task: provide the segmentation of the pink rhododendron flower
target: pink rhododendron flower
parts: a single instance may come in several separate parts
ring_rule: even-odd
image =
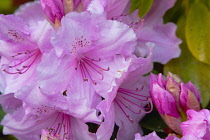
[[[40,1],[35,1],[33,2],[28,2],[22,5],[20,5],[20,7],[15,11],[14,15],[16,15],[24,19],[24,20],[28,25],[29,26],[37,26],[37,24],[41,21],[45,20],[45,17],[40,4]]]
[[[131,57],[136,45],[136,38],[134,33],[128,26],[123,24],[116,21],[110,21],[103,18],[93,17],[95,16],[88,12],[79,13],[71,12],[62,19],[61,26],[53,37],[52,40],[52,44],[54,48],[45,58],[38,67],[38,71],[39,77],[38,81],[40,87],[53,93],[56,91],[65,92],[68,88],[67,94],[72,92],[77,93],[89,95],[93,97],[96,91],[99,94],[100,91],[107,91],[111,89],[113,84],[115,84],[115,78],[120,78],[123,72],[127,70],[132,60],[128,57]],[[78,85],[81,87],[77,89]],[[85,91],[83,90],[85,87]]]
[[[63,91],[68,100],[62,101],[67,103],[72,114],[82,111],[86,116],[95,110],[101,100],[101,96],[106,99],[107,95],[107,92],[117,85],[116,80],[122,77],[123,73],[127,71],[132,62],[133,53],[136,43],[135,33],[127,25],[114,21],[109,21],[102,17],[100,18],[96,17],[88,12],[77,13],[75,12],[71,12],[62,19],[60,28],[52,39],[52,44],[54,48],[43,60],[38,67],[38,83],[41,89],[47,91],[46,97],[61,98]],[[52,103],[56,106],[59,102],[59,100]],[[78,106],[77,110],[74,109]],[[87,120],[87,117],[83,119]]]
[[[73,93],[68,96],[64,95],[69,93],[65,92],[67,93],[62,93],[58,92],[54,94],[49,93],[44,90],[43,90],[36,85],[29,85],[31,86],[26,86],[24,87],[15,94],[16,98],[20,99],[20,100],[24,101],[24,103],[29,105],[32,106],[39,107],[40,105],[41,104],[47,106],[51,106],[59,108],[58,111],[63,110],[72,116],[91,122],[98,122],[102,120],[98,119],[97,114],[95,107],[98,103],[97,97],[96,97],[92,99],[92,95],[91,97],[90,94],[86,94],[82,95],[77,93],[78,92]],[[29,112],[31,112],[30,108],[29,107]],[[36,102],[33,101],[36,100]],[[26,107],[25,110],[27,110]]]
[[[182,122],[180,126],[181,126],[182,132],[184,136],[187,135],[192,135],[200,139],[207,140],[210,138],[210,111],[206,109],[203,109],[198,112],[194,110],[188,110],[187,112],[188,120],[184,122]]]
[[[167,10],[174,5],[175,0],[167,1],[162,1],[155,0],[151,10],[144,18],[144,20],[139,18],[138,11],[129,14],[130,0],[41,0],[40,1],[30,2],[22,6],[16,11],[14,15],[0,15],[0,63],[1,67],[0,78],[0,92],[4,94],[0,96],[0,103],[6,114],[1,123],[4,127],[3,134],[11,134],[21,140],[97,140],[109,140],[113,134],[115,125],[119,128],[117,132],[117,139],[122,140],[145,139],[160,139],[155,132],[145,137],[139,135],[143,133],[139,122],[145,114],[150,112],[153,108],[151,98],[165,121],[173,130],[180,134],[182,133],[179,125],[182,117],[180,114],[189,109],[200,110],[200,95],[195,86],[191,83],[184,84],[172,76],[164,80],[161,75],[157,76],[151,74],[151,80],[149,81],[150,76],[144,76],[152,70],[154,61],[164,63],[168,62],[171,59],[179,56],[180,52],[178,45],[182,42],[175,35],[176,26],[171,23],[164,25],[162,17]],[[167,140],[178,139],[173,134],[166,138]],[[90,131],[90,124],[96,125],[94,132]],[[192,138],[195,136],[186,134],[182,138]],[[149,82],[152,86],[149,88]]]
[[[94,10],[98,11],[99,7],[103,5],[103,7],[106,11],[107,13],[107,17],[109,20],[109,16],[114,17],[112,16],[117,16],[123,13],[124,10],[127,5],[129,0],[53,0],[55,1],[47,0],[40,0],[40,1],[43,11],[47,17],[56,29],[60,26],[60,22],[63,17],[70,12],[76,11],[78,12],[82,12],[87,10],[88,9],[96,9]],[[89,3],[93,3],[92,6],[88,7],[91,4]]]
[[[6,113],[12,113],[17,109],[22,106],[22,101],[14,97],[14,93],[10,93],[12,94],[0,95],[0,103],[3,109]]]
[[[144,50],[145,48],[144,44],[148,42],[154,43],[155,47],[154,46],[153,61],[155,62],[159,62],[163,64],[167,63],[170,60],[179,56],[181,51],[180,50],[179,45],[182,41],[180,39],[176,37],[176,25],[172,23],[163,24],[163,16],[167,10],[173,6],[176,0],[165,1],[163,0],[155,0],[149,12],[141,19],[139,18],[138,11],[135,11],[131,14],[129,14],[129,5],[126,10],[122,13],[117,15],[118,14],[111,13],[107,16],[111,18],[110,19],[119,21],[127,24],[134,29],[138,39],[138,43],[141,44],[137,49],[135,53],[137,54],[135,55],[141,55],[139,51],[140,50]]]
[[[36,68],[37,64],[41,61],[42,54],[49,50],[51,46],[49,40],[50,36],[53,31],[50,25],[45,21],[40,21],[36,26],[28,26],[26,22],[22,18],[18,16],[10,15],[5,16],[0,14],[1,23],[0,34],[0,41],[1,47],[0,49],[1,61],[0,63],[3,76],[5,80],[6,86],[2,92],[5,94],[16,91],[26,84],[30,84],[35,80],[36,76]],[[36,27],[39,26],[39,28],[35,30]]]
[[[143,107],[149,102],[148,95],[145,93],[148,93],[147,88],[146,82],[145,78],[141,77],[139,77],[139,79],[138,84],[133,82],[127,83],[129,80],[122,84],[118,90],[117,91],[114,100],[108,99],[107,100],[112,103],[108,111],[106,111],[109,104],[106,104],[106,98],[98,107],[104,116],[104,123],[101,124],[97,133],[99,139],[105,140],[110,138],[112,131],[110,131],[110,129],[114,129],[114,125],[116,122],[116,124],[119,128],[117,135],[118,140],[119,139],[126,140],[133,139],[133,135],[137,132],[141,131],[141,129],[138,123],[143,116],[152,109],[151,105],[148,107]],[[114,93],[110,93],[110,96],[113,96]],[[109,137],[108,136],[108,132],[109,134],[110,132]],[[138,88],[142,88],[143,89],[138,89]],[[144,110],[146,109],[147,111]]]
[[[68,105],[62,102],[55,107],[50,103],[56,99],[51,98],[51,100],[42,95],[42,93],[39,88],[31,86],[23,88],[20,92],[16,94],[18,98],[24,100],[23,105],[13,112],[6,115],[0,124],[4,125],[4,131],[3,129],[4,134],[12,134],[19,138],[24,138],[27,136],[36,137],[33,139],[38,139],[39,135],[41,135],[43,140],[48,138],[61,139],[76,139],[74,140],[81,139],[95,139],[95,135],[88,132],[88,128],[84,121],[81,117],[79,110],[75,107],[78,113],[78,115],[73,114],[81,118],[77,118],[71,115],[71,111],[68,110]],[[37,102],[33,102],[34,99]],[[99,120],[94,120],[97,121]]]
[[[135,139],[133,140],[203,140],[201,139],[200,139],[192,135],[186,135],[181,138],[179,138],[172,134],[169,134],[165,139],[161,139],[156,133],[155,131],[145,136],[141,136],[139,133],[135,134]]]
[[[22,140],[24,140],[23,137],[31,137],[32,140],[35,140],[40,139],[39,136],[41,133],[42,140],[45,140],[50,138],[57,139],[71,139],[75,140],[80,139],[96,139],[94,138],[94,134],[89,133],[87,125],[81,120],[75,118],[67,114],[62,113],[57,111],[53,108],[51,107],[43,106],[41,107],[36,109],[36,114],[25,113],[23,108],[19,108],[17,111],[12,114],[7,114],[2,121],[1,125],[5,125],[3,130],[4,134],[12,134],[20,138],[22,137]]]
[[[130,3],[130,1],[128,0],[100,0],[100,1],[105,4],[103,4],[106,12],[107,18],[108,19],[113,19],[114,17],[118,17],[122,15],[124,12],[124,11],[128,9],[129,8],[127,8]]]
[[[140,30],[136,30],[137,38],[138,36],[138,41],[143,42],[151,42],[155,44],[154,52],[153,61],[163,63],[163,64],[167,63],[170,59],[174,58],[179,57],[180,53],[180,51],[179,44],[182,43],[180,39],[176,37],[176,25],[172,23],[163,24],[163,16],[167,10],[173,6],[176,1],[177,0],[166,0],[168,1],[162,0],[154,0],[152,7],[148,13],[143,17],[144,21],[144,24]]]
[[[151,59],[152,53],[145,58],[139,58],[134,60],[128,71],[124,76],[122,80],[117,81],[118,85],[114,87],[112,91],[108,93],[106,99],[101,102],[97,108],[101,110],[102,114],[104,117],[104,122],[100,126],[96,134],[98,139],[103,140],[110,139],[114,127],[115,122],[119,129],[117,135],[117,139],[126,140],[133,139],[134,134],[142,130],[138,124],[138,123],[144,115],[152,110],[152,105],[145,107],[146,104],[150,102],[148,88],[149,77],[143,77],[142,75],[149,72],[151,69]]]
[[[0,92],[2,93],[3,92],[5,87],[6,87],[6,80],[4,76],[4,72],[2,71],[0,71],[0,80],[1,78],[0,83]],[[1,58],[0,57],[0,59],[1,59]]]

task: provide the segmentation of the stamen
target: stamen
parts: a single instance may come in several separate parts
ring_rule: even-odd
[[[56,109],[54,107],[50,107],[42,105],[42,106],[37,108],[33,108],[34,111],[35,109],[35,115],[36,113],[37,117],[42,116],[44,114],[49,114],[55,111]]]
[[[123,15],[116,16],[111,18],[111,20],[116,20],[120,22],[122,22],[123,18],[127,16],[126,14],[121,14]]]
[[[132,22],[129,24],[128,24],[131,29],[132,27],[134,31],[138,30],[142,28],[144,23],[144,19],[142,19],[142,20],[134,22]],[[141,25],[140,23],[141,21]],[[139,24],[140,24],[140,25],[139,26]]]
[[[22,74],[28,71],[29,69],[37,59],[40,55],[41,54],[39,50],[37,49],[33,50],[30,51],[28,49],[27,51],[22,53],[17,53],[16,55],[10,56],[14,59],[12,63],[13,63],[13,65],[5,66],[7,67],[3,69],[3,71],[9,74]]]
[[[24,38],[15,30],[9,29],[11,30],[8,30],[7,34],[6,34],[10,41],[19,42],[23,42],[24,40]]]
[[[51,126],[52,127],[47,128],[48,134],[47,138],[51,138],[52,140],[52,138],[62,140],[71,140],[73,136],[71,128],[70,116],[66,114],[59,112],[61,113],[58,113],[54,121]]]
[[[144,19],[142,19],[141,21],[140,19],[141,25],[134,29],[135,31],[141,29],[143,27],[144,23]]]
[[[142,28],[144,23],[144,19],[142,19],[139,21],[140,20],[130,22],[129,24],[128,21],[129,23],[128,18],[129,20],[131,19],[127,16],[129,15],[123,14],[122,15],[110,18],[112,19],[110,20],[117,20],[119,22],[123,22],[124,21],[131,29],[132,27],[134,31],[138,30]],[[141,25],[140,23],[141,21]]]
[[[130,117],[125,111],[120,104],[121,103],[117,103],[119,102],[115,99],[115,101],[120,108],[124,114],[128,119],[131,123],[133,123],[133,119],[130,118]]]
[[[77,53],[78,49],[84,48],[90,46],[90,42],[85,38],[82,36],[79,38],[75,38],[72,44],[72,47],[70,53],[75,54]]]
[[[131,123],[133,123],[132,119],[130,117],[128,112],[131,112],[135,114],[146,113],[148,113],[152,111],[153,107],[152,102],[149,96],[146,96],[139,93],[141,90],[142,92],[143,86],[139,91],[139,88],[136,88],[136,90],[132,90],[121,88],[119,88],[117,92],[117,96],[115,98],[115,102],[119,107],[122,111],[123,113],[128,119]],[[144,107],[144,102],[145,102],[148,101],[148,107]]]
[[[136,90],[131,90],[120,88],[118,89],[118,93],[124,94],[131,97],[136,98],[136,97],[135,96],[140,96],[141,97],[146,98],[144,99],[140,99],[138,100],[144,101],[148,101],[148,96],[143,95],[135,93],[133,92],[141,91],[143,89],[143,85],[140,91],[137,87]],[[131,95],[136,95],[134,96],[133,96]]]
[[[88,57],[84,56],[86,57],[81,57],[76,61],[78,61],[77,63],[77,67],[75,67],[75,70],[78,70],[79,67],[81,74],[84,81],[88,81],[89,78],[93,83],[95,85],[97,84],[95,80],[96,79],[103,80],[104,78],[104,73],[102,72],[107,71],[111,70],[110,69],[109,67],[106,69],[105,69],[96,64],[97,63],[101,61],[101,58],[97,59],[99,60],[92,59]]]

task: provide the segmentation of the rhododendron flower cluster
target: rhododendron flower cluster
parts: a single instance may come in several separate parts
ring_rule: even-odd
[[[152,101],[149,94],[149,75],[146,75],[153,69],[153,62],[166,63],[171,59],[179,56],[180,52],[179,45],[182,41],[175,36],[176,25],[172,23],[164,24],[162,18],[165,12],[174,5],[175,0],[166,1],[162,0],[155,0],[151,9],[144,18],[144,20],[140,19],[137,10],[130,14],[129,12],[130,0],[42,0],[27,3],[23,5],[12,15],[0,15],[0,42],[1,70],[0,75],[1,79],[0,87],[1,95],[0,102],[6,114],[1,123],[4,127],[3,134],[11,134],[21,140],[85,140],[109,140],[113,133],[116,125],[118,128],[116,139],[123,140],[131,140],[135,138],[136,133],[143,133],[138,122],[142,119],[145,114],[150,112],[153,108]],[[93,126],[94,130],[90,131],[89,126]]]

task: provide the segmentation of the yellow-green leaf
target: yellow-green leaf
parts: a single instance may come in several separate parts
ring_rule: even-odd
[[[1,0],[0,3],[0,9],[3,10],[8,10],[10,7],[11,9],[12,1],[13,0]]]
[[[172,60],[166,65],[164,67],[164,74],[166,75],[168,71],[179,75],[183,80],[185,82],[192,81],[190,82],[194,83],[199,90],[201,94],[202,98],[202,105],[204,108],[208,105],[210,98],[210,87],[208,86],[210,79],[210,65],[203,63],[199,61],[194,57],[192,55],[188,48],[186,43],[185,36],[184,31],[185,33],[185,28],[186,18],[183,16],[179,19],[178,24],[177,35],[181,38],[183,42],[181,45],[182,52],[180,57],[176,59]]]
[[[0,0],[0,14],[8,14],[13,12],[14,11],[14,7],[12,7],[12,0]]]
[[[132,0],[131,11],[132,12],[137,9],[139,9],[139,14],[140,18],[141,18],[145,16],[152,6],[154,0]]]
[[[182,7],[183,0],[176,0],[176,2],[174,6],[172,7],[174,8],[170,8],[170,9],[166,11],[166,14],[165,12],[163,19],[164,17],[164,21],[165,23],[172,22],[177,22],[180,16],[184,14],[185,11],[183,10],[185,10],[183,6]]]
[[[206,63],[210,65],[210,54],[209,56],[210,48],[210,12],[206,5],[205,5],[200,1],[196,2],[194,2],[191,6],[189,11],[187,15],[186,28],[186,39],[188,47],[191,52],[195,58],[196,58],[200,61]]]
[[[160,116],[157,110],[154,110],[150,113],[146,114],[146,115],[140,122],[140,124],[142,127],[152,131],[161,132],[165,132],[163,131],[166,127],[167,129],[167,126],[163,120]]]

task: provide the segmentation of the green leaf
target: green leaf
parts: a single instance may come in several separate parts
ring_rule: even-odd
[[[2,120],[5,114],[1,107],[0,108],[0,122]]]
[[[137,9],[139,9],[139,14],[140,18],[143,18],[148,12],[151,8],[154,0],[132,0],[131,11],[132,12]]]
[[[16,7],[13,6],[13,1],[11,0],[0,0],[0,14],[9,14],[13,13],[16,8]]]
[[[209,53],[210,51],[210,12],[206,6],[202,2],[198,1],[199,2],[194,2],[191,6],[189,11],[187,15],[186,28],[186,39],[188,47],[191,52],[195,58],[196,58],[200,61],[210,65],[210,57]]]
[[[11,9],[12,1],[13,0],[1,0],[0,3],[0,9],[3,10],[8,10],[10,7]]]
[[[210,0],[201,0],[203,1],[199,1],[201,2],[208,7],[209,11],[210,9]]]
[[[181,38],[183,42],[181,45],[182,52],[181,56],[177,59],[174,59],[164,66],[164,72],[166,75],[169,71],[171,72],[179,75],[183,80],[185,82],[192,81],[190,82],[194,83],[199,90],[201,94],[202,98],[202,105],[204,109],[207,105],[208,105],[210,97],[210,89],[207,85],[209,84],[210,78],[210,66],[197,60],[195,57],[193,57],[189,50],[187,46],[184,31],[185,33],[186,17],[184,16],[182,16],[179,20],[177,24],[178,24],[177,35]]]
[[[153,111],[145,116],[140,122],[140,124],[142,127],[152,131],[160,132],[164,132],[163,129],[165,129],[167,126],[160,116],[158,112],[155,110],[153,110]]]
[[[0,123],[3,118],[5,114],[1,107],[0,105]],[[0,125],[0,131],[2,131],[3,127],[4,126]]]
[[[166,12],[164,15],[164,21],[165,23],[172,22],[177,22],[180,16],[183,15],[184,11],[185,13],[184,9],[183,4],[182,6],[183,0],[177,0],[174,6],[168,10]]]

